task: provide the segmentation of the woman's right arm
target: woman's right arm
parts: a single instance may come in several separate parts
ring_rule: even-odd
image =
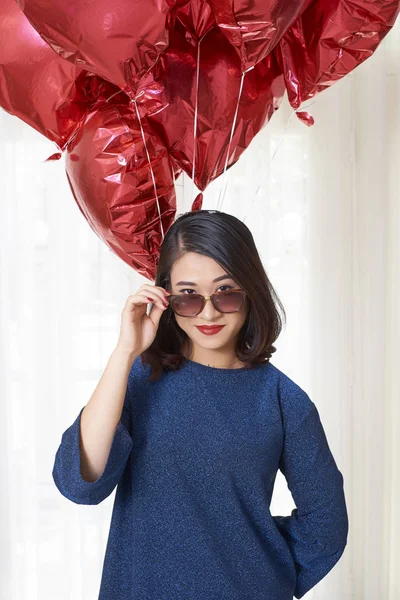
[[[89,482],[95,482],[104,471],[118,424],[121,418],[127,387],[129,374],[133,364],[137,357],[116,348],[111,355],[104,371],[90,399],[81,414],[80,427],[81,462],[80,467],[83,479]],[[125,409],[130,410],[126,405]]]
[[[72,425],[62,435],[61,442],[57,451],[52,474],[54,482],[63,496],[78,504],[98,504],[111,494],[121,477],[133,446],[131,434],[131,420],[132,382],[133,378],[130,374],[135,360],[140,361],[140,357],[132,356],[115,349],[112,354],[95,390],[86,406],[82,409]]]
[[[132,420],[131,407],[135,393],[135,378],[137,383],[141,375],[141,355],[151,344],[155,337],[161,316],[168,305],[166,300],[168,293],[161,287],[144,284],[135,294],[129,296],[122,312],[120,335],[117,345],[110,358],[98,384],[86,406],[82,408],[74,423],[64,432],[56,456],[52,474],[55,484],[63,496],[78,504],[98,504],[111,494],[121,477],[133,446],[131,431]],[[148,301],[155,302],[149,315],[145,314]]]

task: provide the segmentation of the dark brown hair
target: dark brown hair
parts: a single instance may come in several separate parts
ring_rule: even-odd
[[[249,366],[267,362],[276,349],[273,345],[281,332],[282,320],[278,310],[279,306],[286,322],[286,313],[265,271],[250,231],[244,223],[234,216],[217,210],[200,210],[184,213],[177,218],[165,235],[160,251],[156,277],[154,285],[159,286],[171,291],[170,272],[175,261],[186,252],[195,252],[212,258],[231,275],[241,288],[246,291],[248,304],[248,313],[239,335],[235,350],[238,359]],[[176,322],[174,313],[170,307],[162,313],[155,339],[148,349],[141,354],[142,363],[151,364],[150,382],[159,379],[163,368],[169,371],[178,369],[187,361],[181,350],[188,337]]]

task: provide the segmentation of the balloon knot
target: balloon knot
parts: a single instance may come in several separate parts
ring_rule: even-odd
[[[192,212],[194,212],[202,209],[203,197],[203,193],[199,193],[196,197],[192,204]]]

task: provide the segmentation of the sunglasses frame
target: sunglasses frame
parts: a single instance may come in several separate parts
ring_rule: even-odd
[[[246,293],[245,291],[239,288],[234,288],[227,290],[213,293],[211,296],[204,296],[200,294],[176,294],[168,296],[168,302],[169,306],[174,313],[179,316],[184,317],[192,317],[197,316],[204,310],[205,304],[207,300],[211,301],[215,309],[222,314],[231,314],[237,312],[239,312],[243,305],[245,299]],[[175,298],[182,296],[199,296],[202,302],[200,311],[193,315],[180,315],[172,306],[172,300]],[[220,311],[215,305],[214,301],[214,297],[220,295],[225,295],[232,292],[240,292],[242,296],[242,301],[240,306],[237,310],[233,311],[224,312]]]

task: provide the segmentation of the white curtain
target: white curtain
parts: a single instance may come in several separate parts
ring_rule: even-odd
[[[400,528],[396,506],[400,506],[400,378],[399,374],[400,240],[400,21],[371,58],[346,77],[305,105],[317,121],[310,129],[298,120],[286,102],[259,134],[237,164],[205,191],[203,208],[219,208],[240,217],[251,228],[268,273],[287,310],[288,324],[278,341],[272,362],[304,388],[317,405],[333,453],[344,478],[350,525],[348,545],[340,562],[305,598],[315,600],[399,600]],[[71,196],[62,162],[43,162],[56,148],[49,141],[17,119],[0,110],[1,217],[0,222],[0,395],[0,464],[1,474],[0,599],[8,600],[97,600],[114,493],[98,506],[77,506],[60,495],[51,478],[54,456],[63,433],[90,398],[118,338],[121,311],[127,297],[147,281],[112,254],[91,230]],[[294,504],[284,478],[279,472],[271,508],[272,514],[289,514]],[[194,190],[188,177],[178,180],[178,214],[190,210]]]

